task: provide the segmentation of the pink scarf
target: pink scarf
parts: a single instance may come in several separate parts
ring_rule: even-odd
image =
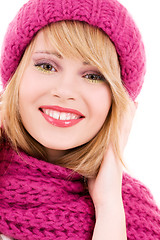
[[[84,186],[83,177],[77,173],[73,173],[71,170],[42,161],[29,156],[22,151],[19,155],[9,148],[5,147],[0,153],[0,233],[12,238],[20,240],[67,240],[91,240],[95,222],[94,207],[88,192]],[[138,240],[142,239],[147,240],[156,240],[160,239],[160,212],[148,190],[140,183],[124,173],[123,182],[123,198],[126,215],[128,239]]]

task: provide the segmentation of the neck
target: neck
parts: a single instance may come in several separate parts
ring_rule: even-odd
[[[70,150],[57,150],[46,148],[46,150],[48,162],[54,163],[56,161],[60,158],[66,155],[69,151]]]

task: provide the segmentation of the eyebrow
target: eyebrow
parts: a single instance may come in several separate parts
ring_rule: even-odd
[[[62,55],[55,51],[54,52],[44,51],[38,51],[33,54],[40,54],[38,53],[42,54],[53,55],[59,58],[63,58]]]
[[[33,53],[36,54],[42,54],[53,55],[60,59],[63,59],[63,56],[57,52],[56,51],[52,52],[46,51],[37,51]],[[84,61],[83,64],[86,65],[92,65],[88,62]]]

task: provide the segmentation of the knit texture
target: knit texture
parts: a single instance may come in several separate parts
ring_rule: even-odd
[[[119,57],[122,79],[125,87],[130,95],[131,99],[135,100],[141,89],[144,80],[145,68],[145,55],[143,43],[138,29],[129,13],[120,3],[115,0],[30,0],[23,6],[9,26],[3,45],[0,65],[0,69],[3,85],[4,87],[14,73],[19,63],[26,48],[38,30],[50,23],[65,20],[74,20],[83,21],[91,25],[96,26],[108,34],[115,46]]]
[[[91,240],[95,222],[94,207],[88,191],[85,189],[82,176],[68,169],[39,160],[29,156],[22,152],[19,155],[9,148],[4,148],[0,155],[0,233],[18,240],[68,240]],[[147,188],[138,181],[132,178],[128,175],[124,173],[123,180],[123,199],[126,216],[128,240],[160,240],[160,212]]]

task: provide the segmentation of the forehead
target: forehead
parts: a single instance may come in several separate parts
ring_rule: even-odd
[[[42,31],[41,31],[39,32],[38,33],[36,37],[35,43],[33,51],[33,53],[38,53],[42,54],[53,55],[60,59],[63,59],[65,57],[72,57],[77,58],[83,62],[84,65],[90,65],[91,63],[80,56],[77,57],[75,53],[75,55],[74,57],[71,53],[71,56],[68,56],[68,55],[61,52],[57,49],[55,45],[51,44],[48,40],[47,42],[46,39],[44,36],[44,32]],[[63,45],[63,42],[62,43]]]
[[[50,51],[48,50],[52,51],[50,50],[54,51],[54,50],[56,51],[57,50],[56,47],[52,46],[54,45],[50,46],[52,45],[48,43],[50,42],[47,42],[44,36],[44,35],[43,31],[41,31],[37,33],[35,41],[34,51]]]
[[[35,51],[36,49],[43,50],[56,51],[58,54],[69,58],[74,57],[72,58],[77,58],[81,60],[85,60],[87,62],[92,62],[92,60],[97,55],[99,51],[99,46],[97,49],[97,45],[96,43],[97,39],[97,35],[96,34],[92,34],[93,30],[90,26],[86,25],[89,27],[88,31],[84,28],[82,23],[78,23],[76,22],[75,24],[65,21],[67,22],[64,22],[54,23],[40,30],[37,35],[36,38]],[[95,32],[95,27],[94,30]]]

